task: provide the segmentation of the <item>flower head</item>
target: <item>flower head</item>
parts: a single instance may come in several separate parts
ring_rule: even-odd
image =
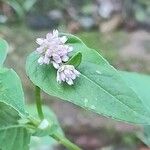
[[[53,32],[47,34],[45,39],[43,38],[37,38],[37,40],[36,41],[39,46],[36,50],[41,56],[40,57],[38,60],[38,62],[40,65],[44,64],[48,64],[52,63],[55,68],[58,69],[60,65],[64,62],[67,62],[69,58],[68,54],[73,50],[72,47],[66,44],[67,38],[66,36],[59,37],[59,34],[57,30],[53,30]]]
[[[74,84],[73,83],[73,80],[75,80],[77,76],[78,78],[80,74],[79,70],[78,72],[73,65],[63,65],[58,69],[57,74],[57,82],[59,83],[66,82],[70,85]]]
[[[36,42],[39,46],[36,50],[36,51],[40,56],[38,60],[38,62],[40,65],[45,64],[53,64],[54,68],[58,69],[57,70],[57,82],[60,83],[65,82],[70,85],[72,85],[74,80],[80,75],[80,72],[76,70],[74,66],[72,65],[64,65],[65,62],[68,62],[69,58],[69,51],[70,53],[73,49],[72,47],[66,44],[67,39],[68,40],[66,36],[61,36],[60,38],[58,31],[54,29],[52,33],[48,33],[45,38],[38,38],[37,37]]]

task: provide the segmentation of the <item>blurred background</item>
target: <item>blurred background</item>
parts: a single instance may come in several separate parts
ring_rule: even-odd
[[[9,54],[7,58],[6,65],[15,69],[20,76],[23,82],[26,99],[28,103],[32,103],[34,100],[34,93],[33,95],[34,88],[32,84],[25,75],[25,69],[24,69],[26,57],[30,52],[34,51],[37,46],[35,42],[36,38],[45,36],[46,33],[54,29],[65,32],[69,32],[76,35],[84,41],[87,46],[95,49],[115,67],[121,70],[133,71],[150,74],[150,33],[149,35],[150,27],[150,0],[71,0],[0,0],[0,37],[4,38],[10,44]],[[56,114],[67,136],[73,141],[85,150],[149,150],[136,136],[136,132],[141,129],[139,127],[127,124],[108,119],[86,111],[69,103],[61,101],[56,101],[56,98],[47,96],[47,95],[43,93],[44,103],[50,105]],[[50,140],[46,139],[41,140],[35,138],[32,144],[32,150],[52,150],[51,145],[54,143],[48,144]],[[64,147],[55,146],[54,150],[64,150]]]

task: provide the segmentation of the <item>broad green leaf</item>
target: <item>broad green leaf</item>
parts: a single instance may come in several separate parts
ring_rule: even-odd
[[[69,39],[67,43],[74,47],[74,54],[78,52],[82,52],[82,61],[79,67],[77,68],[81,73],[80,77],[76,79],[76,80],[73,86],[71,86],[64,84],[59,85],[56,81],[56,70],[50,65],[39,65],[37,62],[39,55],[35,52],[31,53],[27,59],[26,66],[26,70],[27,74],[33,83],[38,86],[44,91],[50,95],[55,96],[62,99],[73,103],[81,107],[99,114],[116,119],[132,123],[145,124],[150,124],[150,112],[146,110],[141,100],[137,95],[124,81],[116,69],[115,69],[98,53],[94,50],[87,47],[81,40],[74,36],[66,34]]]
[[[82,55],[79,51],[77,54],[73,55],[71,59],[67,62],[67,64],[72,65],[75,67],[78,67],[80,64],[82,60]]]
[[[25,115],[24,102],[24,96],[22,88],[21,82],[18,76],[12,69],[0,68],[0,102],[2,102],[10,106],[16,110],[21,115]]]
[[[14,109],[8,105],[2,102],[0,102],[0,149],[3,150],[27,150],[29,149],[30,135],[30,134],[24,126],[19,125],[18,119],[19,120],[20,118],[19,113]]]
[[[19,121],[20,117],[18,113],[18,112],[8,105],[7,105],[4,103],[0,102],[0,128],[6,127],[7,126],[14,125],[18,124],[18,119]]]
[[[50,125],[50,129],[46,130],[46,132],[39,129],[37,129],[36,133],[33,135],[38,136],[49,135],[54,132],[56,132],[60,134],[61,135],[63,135],[63,132],[56,117],[56,116],[53,111],[49,108],[45,106],[43,106],[43,112],[45,116],[45,120],[46,119],[48,120]],[[27,109],[29,113],[30,114],[37,119],[38,119],[37,111],[35,106],[33,105],[29,105],[27,108]]]
[[[150,76],[142,74],[127,72],[125,72],[121,71],[120,73],[122,77],[128,85],[130,87],[134,90],[134,91],[139,97],[143,103],[145,107],[145,109],[148,108],[146,109],[150,111]]]
[[[25,127],[17,125],[13,125],[15,126],[12,126],[0,128],[0,149],[5,150],[29,150],[30,136],[30,134]]]
[[[20,79],[17,75],[13,70],[0,67],[0,150],[18,150],[22,149],[23,150],[29,150],[30,134],[24,126],[20,126],[18,122],[22,115],[25,115],[24,104],[24,97]],[[7,53],[7,49],[8,47],[6,42],[2,40],[0,40],[0,65],[2,65],[6,57]]]
[[[142,74],[125,72],[121,71],[120,74],[121,74],[123,78],[126,82],[137,94],[141,99],[142,100],[144,105],[145,105],[145,109],[148,108],[146,109],[150,110],[150,76]],[[150,127],[149,125],[145,125],[144,127],[143,125],[143,132],[141,131],[137,133],[137,135],[141,140],[142,141],[148,146],[150,147]]]
[[[2,39],[0,39],[0,64],[1,66],[4,62],[6,58],[8,49],[8,45],[6,41]]]

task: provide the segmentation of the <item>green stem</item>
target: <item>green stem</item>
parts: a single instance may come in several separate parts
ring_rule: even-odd
[[[82,149],[78,147],[78,146],[74,144],[66,138],[63,136],[56,133],[55,133],[51,135],[49,135],[61,144],[65,146],[67,148],[69,149],[67,150],[82,150]]]
[[[37,86],[35,86],[35,93],[36,105],[39,118],[42,120],[44,119],[44,115],[42,109],[42,103],[41,99],[40,88]]]
[[[74,144],[66,138],[63,136],[56,133],[55,133],[51,135],[49,135],[61,144],[65,146],[67,148],[69,149],[67,150],[82,150],[82,149],[78,147],[78,146]],[[42,109],[42,103],[41,99],[40,88],[37,86],[35,86],[35,91],[36,105],[39,118],[42,120],[44,119],[44,115]]]

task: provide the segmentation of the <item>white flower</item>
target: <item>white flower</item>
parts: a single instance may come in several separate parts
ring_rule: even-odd
[[[73,83],[73,80],[75,80],[77,76],[78,78],[80,74],[79,70],[78,72],[73,65],[63,65],[58,69],[57,74],[57,82],[59,83],[66,82],[70,85],[74,84]]]
[[[36,50],[41,56],[40,57],[38,60],[38,62],[40,65],[44,64],[48,64],[52,63],[55,68],[58,69],[60,65],[64,62],[67,62],[69,60],[69,56],[68,55],[73,49],[72,47],[66,44],[67,38],[66,36],[59,37],[59,34],[57,30],[53,30],[53,32],[47,34],[45,39],[43,38],[38,38],[37,37],[36,42],[39,46]]]

